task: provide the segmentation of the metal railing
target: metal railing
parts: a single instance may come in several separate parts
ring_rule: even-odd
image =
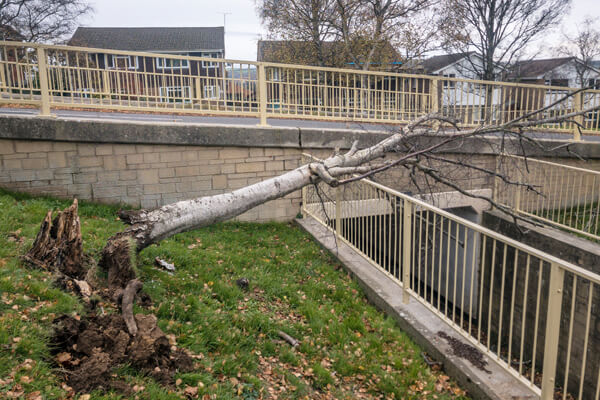
[[[430,112],[437,112],[457,118],[462,126],[503,123],[550,104],[577,89],[561,87],[475,80],[434,76],[305,66],[139,52],[129,52],[68,46],[58,46],[2,41],[0,45],[0,103],[28,104],[40,107],[42,115],[49,115],[51,107],[184,113],[242,115],[259,117],[262,125],[267,125],[267,118],[296,118],[383,123],[405,123]],[[577,140],[581,134],[600,134],[600,112],[579,116],[573,121],[545,125],[537,128],[546,131],[572,133]],[[600,90],[586,90],[547,110],[536,118],[564,115],[600,104]]]
[[[371,181],[364,179],[334,189],[322,183],[303,188],[303,213],[314,218],[335,233],[336,237],[357,251],[376,267],[397,282],[404,301],[418,300],[443,319],[491,360],[504,368],[544,399],[552,399],[556,392],[562,392],[562,398],[598,399],[600,391],[600,341],[598,337],[599,322],[597,308],[600,303],[600,276],[492,231],[466,219]],[[304,155],[306,163],[315,159]]]
[[[497,167],[503,175],[531,186],[519,186],[506,183],[498,179],[495,184],[495,195],[497,201],[531,218],[575,233],[596,240],[600,239],[600,172],[546,161],[512,155],[500,155],[498,159]]]

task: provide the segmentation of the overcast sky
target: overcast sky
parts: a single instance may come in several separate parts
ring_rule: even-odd
[[[256,60],[256,43],[258,38],[265,34],[256,12],[255,0],[91,0],[97,12],[86,24],[87,26],[108,27],[212,26],[223,26],[223,13],[228,13],[226,23],[226,57],[231,59],[250,60]],[[569,15],[565,17],[563,24],[564,28],[575,29],[576,24],[587,16],[600,17],[599,0],[573,0],[573,6]],[[559,35],[546,35],[545,47],[552,46]]]

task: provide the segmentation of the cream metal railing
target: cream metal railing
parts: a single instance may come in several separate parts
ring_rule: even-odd
[[[380,123],[404,123],[430,112],[437,112],[457,118],[462,126],[503,123],[550,104],[564,96],[577,92],[572,88],[485,81],[411,74],[316,67],[139,52],[129,52],[68,46],[58,46],[2,41],[0,45],[0,103],[28,104],[40,107],[42,115],[49,115],[52,107],[227,115],[260,117],[260,125],[267,125],[267,118],[301,118],[342,121],[356,121]],[[600,134],[600,112],[578,116],[574,121],[543,125],[537,128],[552,132],[572,133],[575,139],[580,139],[580,134]],[[551,107],[536,118],[565,115],[574,111],[600,105],[600,90],[588,90],[578,93],[559,105]]]
[[[503,367],[544,399],[553,399],[556,392],[562,392],[562,398],[598,399],[600,391],[600,340],[597,334],[600,326],[596,310],[600,301],[600,276],[492,231],[461,217],[366,179],[362,179],[336,188],[321,183],[303,188],[303,214],[314,218],[333,232],[340,239],[397,282],[405,302],[417,299],[443,319],[491,360]],[[304,154],[305,163],[316,159]]]
[[[588,238],[600,240],[600,172],[592,170],[541,160],[512,155],[500,155],[498,159],[497,167],[502,175],[506,176],[531,186],[518,186],[506,183],[497,178],[495,185],[495,195],[497,201],[528,217],[559,228],[565,229]]]

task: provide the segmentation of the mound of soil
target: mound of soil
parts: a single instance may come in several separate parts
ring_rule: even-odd
[[[194,369],[193,359],[182,350],[171,345],[167,337],[156,324],[157,320],[154,315],[135,314],[135,318],[138,328],[137,336],[130,336],[122,316],[117,314],[101,316],[92,315],[84,319],[79,320],[71,316],[64,315],[54,320],[55,329],[51,341],[56,362],[67,371],[65,381],[77,392],[88,392],[95,389],[105,390],[114,389],[126,394],[131,390],[128,386],[112,377],[113,369],[123,363],[127,363],[166,385],[174,385],[174,375],[177,371],[188,372]]]

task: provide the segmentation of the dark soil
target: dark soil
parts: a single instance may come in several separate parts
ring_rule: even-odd
[[[156,324],[156,317],[152,315],[136,314],[135,318],[138,328],[138,334],[134,337],[129,334],[122,316],[118,314],[101,316],[93,315],[81,320],[65,315],[54,320],[55,330],[51,342],[56,362],[67,371],[65,381],[77,392],[88,392],[95,389],[106,390],[114,389],[126,395],[132,390],[123,382],[115,380],[112,376],[113,369],[122,364],[127,363],[165,385],[174,385],[174,375],[177,371],[188,372],[194,369],[193,359],[182,350],[170,345],[169,340]]]
[[[485,368],[488,364],[483,355],[478,349],[471,345],[462,342],[450,336],[443,331],[438,331],[437,334],[440,337],[446,340],[452,349],[454,355],[465,359],[469,361],[472,365],[481,370],[487,372],[485,373],[491,374],[491,372]]]

